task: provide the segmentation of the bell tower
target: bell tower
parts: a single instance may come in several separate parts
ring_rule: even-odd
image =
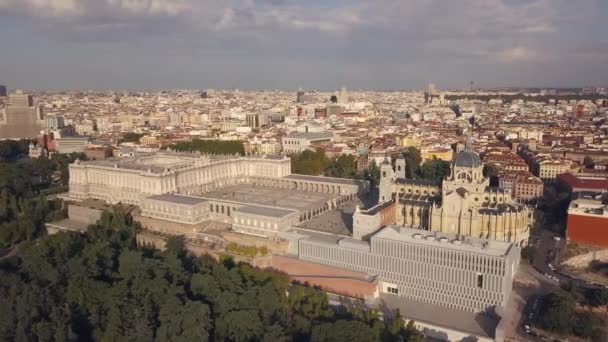
[[[381,178],[380,176],[379,193],[379,203],[383,203],[392,200],[392,186],[394,182],[395,178],[395,173],[388,158],[384,158],[386,159],[381,163],[380,168]]]

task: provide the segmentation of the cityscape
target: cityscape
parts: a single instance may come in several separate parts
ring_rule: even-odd
[[[208,12],[190,0],[79,1],[0,1],[1,26],[33,39],[31,49],[7,41],[11,51],[0,62],[0,335],[2,341],[538,341],[608,341],[608,87],[603,48],[586,49],[586,42],[607,43],[591,31],[607,25],[590,15],[588,25],[574,29],[560,14],[573,12],[572,4],[498,0],[454,6],[404,1],[404,5],[329,2],[303,5],[290,1],[208,2]],[[394,48],[412,61],[398,61],[379,50],[399,31],[418,53]],[[433,10],[444,24],[396,27],[395,19],[429,15]],[[175,58],[165,66],[150,64],[169,52],[148,55],[150,35],[154,36]],[[215,46],[199,67],[182,56],[208,44]],[[567,29],[581,36],[577,54],[560,50]],[[579,13],[608,14],[605,3],[584,0]],[[374,57],[345,43],[359,34],[359,43],[380,48]],[[499,54],[487,40],[499,31],[499,42],[521,41]],[[469,52],[436,50],[436,40],[448,47],[470,41]],[[473,22],[465,28],[442,14],[449,9]],[[28,72],[27,51],[49,56]],[[327,46],[327,60],[318,60],[309,40]],[[290,39],[301,42],[302,54],[271,49],[294,47]],[[214,41],[181,45],[193,34]],[[91,68],[85,70],[75,59],[89,55]],[[110,70],[108,58],[124,59]],[[367,35],[385,33],[375,44]],[[541,56],[542,48],[560,57]],[[580,61],[580,68],[561,58]],[[56,60],[57,48],[67,53]],[[480,27],[495,24],[486,34]]]

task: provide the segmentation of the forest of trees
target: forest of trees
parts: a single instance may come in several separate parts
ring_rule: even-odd
[[[548,331],[563,335],[574,335],[586,339],[599,342],[604,342],[608,337],[608,333],[607,329],[608,325],[608,289],[591,289],[583,290],[572,287],[567,287],[564,289],[558,289],[551,293],[545,296],[542,300],[538,317],[538,326]],[[605,313],[599,314],[595,309],[599,309]]]
[[[145,135],[143,134],[132,132],[128,132],[124,134],[122,138],[118,140],[118,143],[129,142],[134,143],[138,143],[140,139]]]
[[[561,235],[565,234],[568,207],[570,202],[570,193],[554,184],[546,184],[544,188],[544,193],[538,204],[537,209],[535,212],[535,225],[534,229],[547,229]]]
[[[93,341],[319,341],[421,341],[421,336],[411,325],[405,325],[400,316],[382,321],[376,312],[354,308],[344,311],[334,311],[324,293],[305,286],[291,286],[286,276],[271,270],[258,270],[246,264],[220,263],[207,256],[196,258],[185,252],[183,240],[178,237],[169,238],[164,251],[136,247],[135,236],[138,226],[126,212],[116,209],[113,213],[105,212],[98,223],[89,227],[88,234],[62,233],[22,243],[16,256],[0,260],[0,340],[21,341],[67,341],[72,340]]]
[[[431,180],[439,184],[444,178],[450,174],[451,170],[451,166],[450,162],[437,159],[427,160],[423,163],[420,151],[419,149],[412,147],[408,147],[401,153],[406,162],[406,178]]]
[[[233,141],[211,140],[204,140],[197,139],[187,142],[179,142],[168,147],[174,150],[191,152],[198,151],[202,153],[221,154],[237,154],[244,155],[244,147],[242,141]]]
[[[370,162],[367,170],[362,173],[357,173],[356,162],[356,158],[351,155],[342,155],[336,158],[332,159],[327,158],[323,149],[318,149],[315,151],[308,150],[298,154],[291,155],[292,173],[312,175],[323,175],[331,177],[358,179],[364,179],[370,181],[372,187],[377,186],[380,176],[379,166],[374,162]],[[408,178],[432,180],[438,183],[444,178],[450,174],[450,163],[446,161],[435,159],[422,162],[420,150],[411,147],[402,152],[406,162],[406,177]]]
[[[68,165],[77,158],[86,159],[85,155],[81,154],[61,155],[53,155],[50,159],[45,157],[30,159],[24,157],[28,150],[23,147],[29,145],[29,141],[16,142],[12,141],[1,141],[0,146],[3,161],[0,161],[0,256],[21,241],[31,240],[43,235],[45,231],[44,225],[45,221],[57,219],[65,215],[58,200],[51,201],[47,200],[46,195],[56,192],[65,191],[69,180]]]

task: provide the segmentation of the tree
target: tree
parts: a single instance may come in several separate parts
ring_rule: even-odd
[[[291,168],[292,172],[297,174],[314,175],[320,175],[325,169],[329,163],[329,161],[325,154],[325,151],[322,149],[316,149],[315,151],[307,150],[299,154],[291,155]]]
[[[263,324],[255,310],[234,310],[221,315],[216,321],[216,336],[217,340],[244,341],[260,340],[264,333],[264,328]]]
[[[364,180],[369,181],[372,188],[376,188],[378,185],[380,181],[380,177],[381,175],[379,166],[376,164],[375,160],[372,160],[369,164],[367,169],[364,172]]]
[[[583,164],[585,168],[591,169],[594,168],[595,164],[594,160],[590,157],[589,156],[585,156],[583,160]]]
[[[499,169],[496,165],[492,163],[487,163],[489,164],[484,164],[482,172],[484,177],[490,178],[490,185],[493,186],[498,186],[498,173]]]
[[[602,331],[604,326],[604,322],[597,316],[591,312],[581,312],[576,315],[575,319],[572,324],[572,331],[575,335],[586,339],[590,339],[597,340],[596,338],[600,337],[603,335]]]
[[[361,322],[355,321],[340,320],[334,323],[325,323],[314,326],[312,330],[311,341],[333,341],[337,342],[342,341],[350,341],[354,342],[359,341],[364,342],[380,340],[379,338],[372,328]]]
[[[537,249],[533,246],[529,245],[522,248],[521,253],[522,258],[531,264],[532,264],[537,253]]]
[[[412,147],[407,147],[402,153],[403,157],[406,162],[406,178],[418,178],[420,173],[419,174],[420,165],[422,162],[422,158],[419,149]]]
[[[595,307],[605,306],[605,318],[608,319],[608,289],[604,288],[600,288],[596,289],[590,289],[586,295],[588,303]]]
[[[338,101],[338,99],[336,95],[331,95],[330,100],[330,102],[335,103],[339,102]]]
[[[128,132],[123,135],[123,137],[117,142],[121,143],[126,142],[136,143],[145,135],[143,134],[132,132]]]
[[[541,307],[538,324],[544,329],[562,334],[569,333],[572,328],[572,324],[574,316],[576,303],[574,297],[569,293],[563,290],[559,289],[544,297]]]
[[[206,140],[195,139],[189,142],[179,142],[168,147],[174,151],[197,152],[215,154],[228,154],[232,155],[236,154],[243,155],[245,154],[243,142],[241,141]]]
[[[421,178],[433,181],[439,183],[450,174],[451,167],[449,162],[441,160],[435,158],[432,160],[428,160],[420,167],[418,172],[420,177]]]
[[[350,155],[340,155],[339,157],[331,161],[325,170],[325,174],[330,177],[345,178],[350,178],[352,179],[356,177],[356,165],[354,156]]]

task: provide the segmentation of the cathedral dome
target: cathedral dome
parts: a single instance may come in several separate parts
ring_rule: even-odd
[[[474,168],[482,166],[481,160],[478,154],[472,151],[465,150],[458,153],[454,163],[454,167],[461,167]]]
[[[458,167],[475,168],[482,166],[482,162],[479,156],[473,149],[473,144],[472,139],[468,138],[465,144],[465,149],[457,154],[456,158],[454,162],[454,167]]]

